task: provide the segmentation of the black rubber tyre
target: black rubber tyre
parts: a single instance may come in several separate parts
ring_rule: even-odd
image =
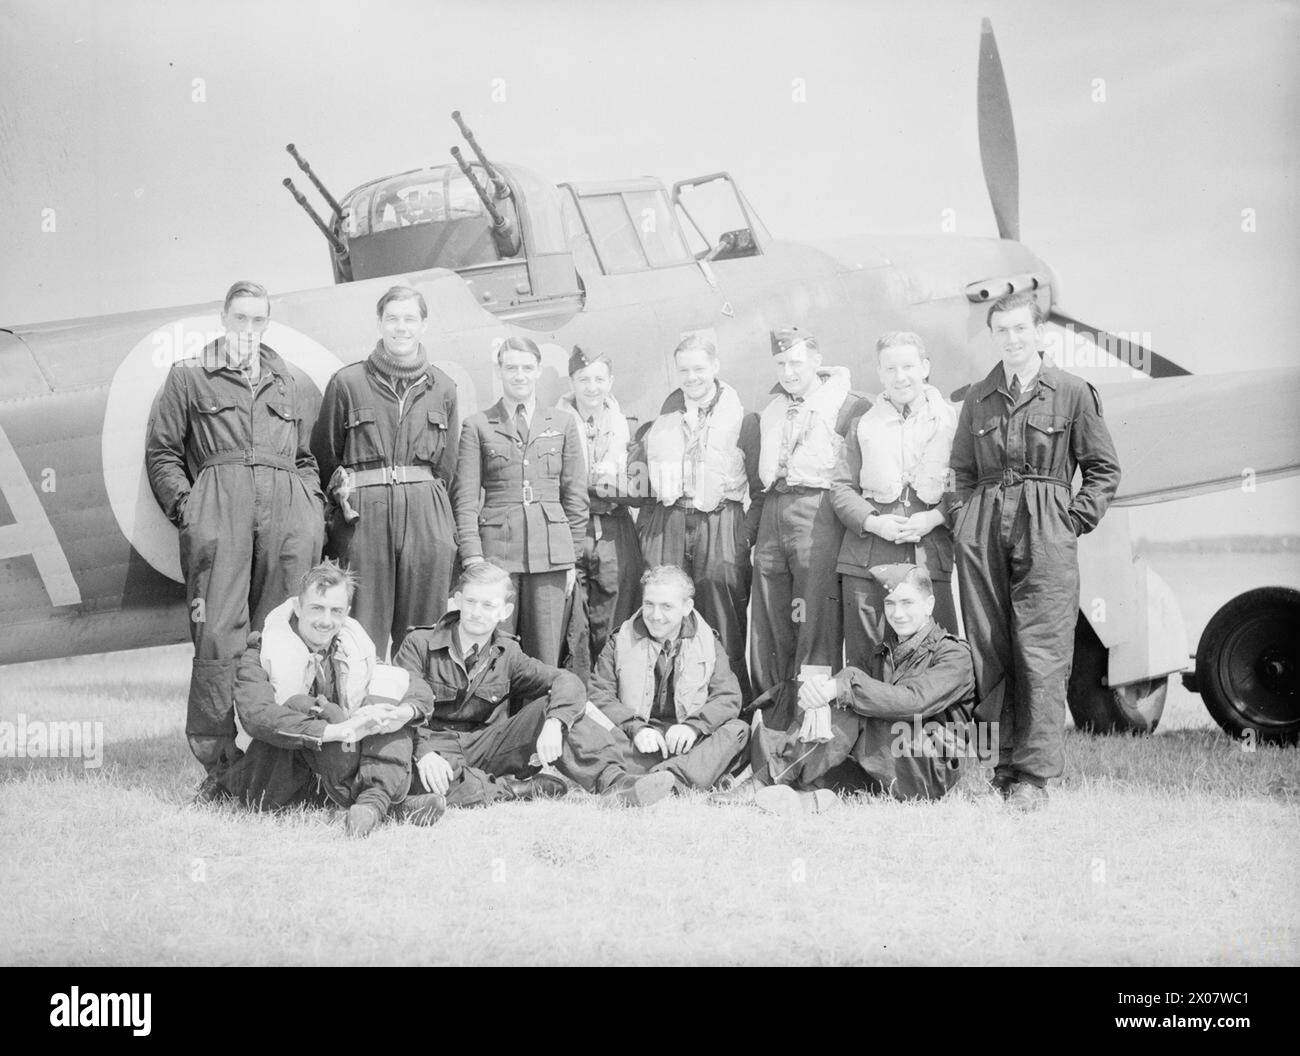
[[[1196,682],[1209,712],[1226,732],[1238,739],[1251,729],[1262,743],[1295,744],[1300,734],[1300,591],[1279,587],[1263,587],[1241,594],[1220,608],[1206,626],[1197,649]]]
[[[1107,650],[1081,612],[1076,625],[1073,666],[1067,689],[1067,701],[1076,726],[1082,730],[1098,734],[1146,734],[1154,732],[1162,715],[1168,687],[1168,675],[1115,688],[1106,685]]]

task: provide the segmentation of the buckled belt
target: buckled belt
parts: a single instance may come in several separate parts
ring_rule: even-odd
[[[772,486],[771,490],[781,494],[793,493],[794,494],[815,494],[824,492],[826,489],[813,486],[803,485],[791,485],[786,478],[779,478]]]
[[[990,475],[979,478],[976,482],[976,487],[995,486],[1004,488],[1016,485],[1028,480],[1038,481],[1052,484],[1069,489],[1069,483],[1051,475],[1028,472],[1021,472],[1008,468],[996,475]]]
[[[717,506],[709,510],[701,510],[695,507],[692,499],[679,499],[670,507],[684,510],[690,513],[709,515],[724,509],[730,504],[734,503],[740,505],[739,500],[724,500]]]
[[[354,488],[384,485],[398,485],[432,481],[437,479],[432,467],[419,465],[400,465],[350,471]]]
[[[293,459],[272,453],[260,451],[254,448],[244,448],[246,449],[221,451],[213,453],[205,459],[200,467],[200,472],[212,466],[238,464],[253,466],[261,465],[293,472],[298,469]]]

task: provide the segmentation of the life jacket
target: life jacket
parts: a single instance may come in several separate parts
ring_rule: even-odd
[[[744,411],[735,389],[719,380],[718,400],[695,431],[688,425],[683,410],[661,414],[651,425],[646,435],[646,457],[651,494],[665,505],[672,505],[684,496],[689,484],[693,484],[691,502],[696,509],[710,513],[725,500],[743,501],[748,491],[748,479],[739,440]]]
[[[783,444],[788,428],[789,443],[785,478],[790,485],[825,489],[831,486],[835,466],[846,442],[835,430],[840,410],[850,391],[850,374],[846,367],[834,367],[818,372],[823,384],[810,396],[796,404],[788,394],[781,392],[769,403],[760,416],[761,447],[759,463],[759,474],[764,487],[770,487],[777,479]],[[790,412],[793,407],[796,411],[791,419]]]
[[[315,672],[310,650],[292,626],[293,602],[291,597],[268,614],[263,628],[260,654],[262,667],[269,675],[277,705],[296,695],[311,693]],[[370,689],[376,666],[376,651],[373,643],[358,621],[349,616],[340,631],[334,652],[336,684],[340,700],[336,702],[350,713],[360,706]]]
[[[579,434],[584,439],[581,449],[587,470],[589,492],[599,497],[611,497],[627,494],[628,447],[631,439],[629,425],[616,400],[612,395],[607,398],[606,409],[600,429],[594,438],[588,436],[586,419],[578,408],[573,395],[564,395],[557,403],[557,407],[572,413],[577,421]]]
[[[892,503],[898,499],[905,485],[910,485],[920,501],[932,506],[940,501],[947,485],[950,453],[957,423],[956,411],[935,387],[927,384],[905,420],[888,399],[881,396],[859,420],[857,434],[862,456],[860,483],[863,496],[877,503]]]
[[[642,720],[649,720],[655,699],[655,664],[664,646],[649,635],[642,635],[634,631],[635,616],[623,623],[616,634],[615,663],[620,701]],[[697,610],[693,613],[695,622],[694,636],[681,638],[674,664],[673,692],[676,721],[681,723],[698,714],[707,702],[708,688],[717,661],[713,631]]]

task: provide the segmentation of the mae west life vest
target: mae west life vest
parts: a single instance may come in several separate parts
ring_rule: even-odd
[[[831,486],[836,463],[844,447],[844,439],[835,430],[839,412],[850,392],[850,373],[846,367],[833,367],[819,372],[822,382],[818,389],[805,399],[796,403],[788,394],[781,392],[769,403],[760,416],[761,447],[758,473],[766,489],[777,480],[783,448],[787,453],[785,478],[790,485],[825,489]]]
[[[635,615],[621,626],[616,635],[616,667],[619,700],[645,722],[649,720],[655,699],[655,665],[664,645],[648,635],[643,636],[633,630]],[[716,663],[714,632],[700,614],[695,611],[695,635],[681,638],[673,668],[673,692],[676,721],[682,723],[699,713],[707,702],[708,688]]]
[[[724,501],[743,501],[748,491],[748,481],[739,440],[744,412],[738,395],[732,386],[718,381],[720,392],[713,408],[698,425],[688,422],[684,411],[674,411],[658,416],[646,435],[646,455],[651,494],[664,505],[672,505],[689,492],[693,507],[710,513]]]
[[[878,399],[858,421],[857,436],[862,455],[862,465],[859,481],[863,496],[877,503],[885,504],[897,501],[905,486],[910,485],[920,501],[933,506],[940,501],[948,482],[950,453],[957,422],[957,413],[936,387],[926,384],[905,420],[887,398]]]

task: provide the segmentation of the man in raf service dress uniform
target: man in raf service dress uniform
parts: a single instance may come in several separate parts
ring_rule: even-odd
[[[750,649],[753,692],[760,696],[777,685],[784,687],[764,709],[764,724],[781,730],[798,718],[793,694],[803,665],[816,665],[836,671],[842,666],[841,604],[836,562],[844,532],[832,506],[830,490],[850,419],[870,408],[870,400],[852,391],[847,367],[824,368],[816,337],[792,326],[770,332],[771,350],[778,379],[772,399],[760,416],[761,449],[758,473],[765,489],[754,555],[755,573]]]
[[[205,347],[199,357],[174,363],[167,376],[147,438],[146,466],[151,488],[163,512],[178,526],[190,629],[195,651],[188,699],[186,731],[191,751],[212,777],[237,760],[233,700],[236,669],[251,631],[260,631],[266,615],[296,589],[302,576],[319,560],[324,530],[324,505],[316,462],[308,447],[315,401],[275,351],[260,341],[269,323],[269,295],[258,283],[238,282],[227,292],[221,318],[226,335]]]
[[[456,384],[448,375],[430,363],[420,338],[427,324],[427,305],[421,293],[409,287],[393,286],[378,300],[380,339],[367,360],[342,367],[329,381],[313,434],[313,448],[323,481],[333,498],[327,549],[360,579],[352,611],[384,658],[391,640],[394,654],[410,626],[431,624],[445,612],[456,558],[455,529],[448,489],[454,473],[459,426]]]
[[[453,496],[461,558],[466,567],[487,559],[510,572],[518,602],[517,612],[512,608],[505,629],[518,632],[525,654],[553,667],[558,663],[564,635],[565,597],[574,584],[576,558],[585,544],[589,511],[586,472],[577,422],[568,411],[537,406],[536,389],[541,367],[541,351],[531,339],[511,337],[499,347],[497,360],[504,396],[490,408],[467,419],[462,430]]]
[[[1066,695],[1079,602],[1077,538],[1096,527],[1119,486],[1120,468],[1096,390],[1043,357],[1044,326],[1040,307],[1032,294],[1012,294],[995,301],[986,318],[1001,360],[984,380],[972,386],[964,401],[951,454],[955,551],[965,633],[975,655],[980,718],[999,721],[999,751],[993,784],[1015,809],[1036,810],[1047,802],[1046,782],[1062,774]],[[1070,493],[1076,468],[1083,477],[1078,493]]]

